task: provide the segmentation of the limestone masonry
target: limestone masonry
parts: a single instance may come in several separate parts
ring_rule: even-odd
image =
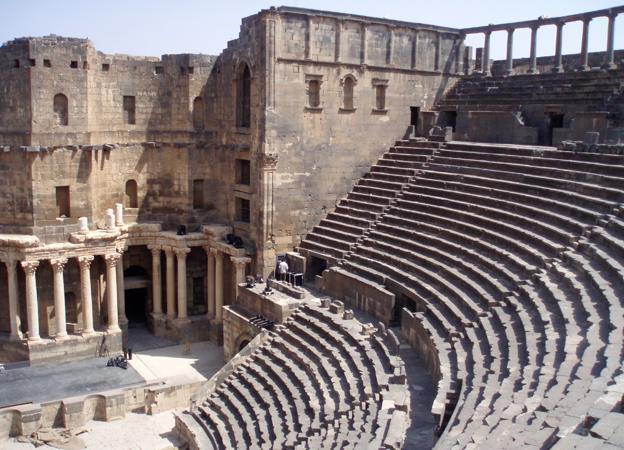
[[[239,36],[219,55],[183,54],[158,58],[101,54],[89,40],[56,36],[17,38],[0,47],[0,348],[0,362],[55,363],[118,352],[129,345],[127,328],[144,324],[152,334],[184,343],[207,340],[223,345],[228,365],[193,395],[190,409],[176,418],[175,434],[195,448],[624,448],[624,51],[613,49],[619,7],[569,16],[462,29],[290,7],[269,8],[242,20]],[[433,379],[435,397],[422,424],[418,422],[404,354],[411,346]],[[47,419],[15,409],[1,417],[15,435],[33,431]],[[562,55],[565,25],[582,21],[582,35],[579,55]],[[540,27],[556,26],[555,56],[536,57]],[[603,52],[587,51],[592,19],[608,20]],[[530,58],[513,58],[514,31],[530,29]],[[506,60],[490,60],[490,37],[494,31],[507,32]],[[483,49],[463,45],[466,35],[483,34]],[[276,266],[286,260],[288,272],[278,281]],[[359,312],[380,324],[367,324]]]

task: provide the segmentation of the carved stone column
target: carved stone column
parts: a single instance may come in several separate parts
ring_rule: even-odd
[[[207,318],[211,319],[215,317],[215,259],[214,254],[218,249],[207,246],[205,248],[207,255]]]
[[[602,67],[603,69],[612,70],[616,69],[618,67],[614,62],[614,35],[616,14],[612,14],[608,16],[608,25],[607,44],[607,48],[605,57],[605,61]]]
[[[581,49],[579,70],[586,71],[590,70],[590,67],[588,63],[588,47],[589,29],[589,25],[592,19],[590,18],[584,18],[583,21],[583,27]]]
[[[173,250],[169,247],[164,248],[166,259],[166,287],[167,317],[173,319],[175,316],[175,289],[174,258]]]
[[[215,260],[215,317],[218,324],[222,323],[223,290],[223,253],[217,250],[214,254]]]
[[[533,74],[538,73],[537,66],[536,56],[537,38],[537,34],[539,27],[538,25],[533,25],[531,28],[530,54],[530,63],[529,68],[527,72]]]
[[[162,315],[162,296],[161,273],[161,268],[160,264],[161,258],[161,247],[157,245],[152,245],[148,247],[152,254],[152,289],[153,305],[152,312],[156,315]]]
[[[186,258],[188,253],[190,253],[190,248],[175,248],[175,252],[177,259],[177,286],[178,308],[178,319],[187,319],[187,285]]]
[[[515,29],[507,29],[507,42],[506,65],[506,75],[513,75],[513,36]]]
[[[17,273],[16,268],[16,262],[13,260],[7,260],[5,263],[7,271],[8,293],[10,328],[10,340],[19,340],[22,338],[20,329],[21,323],[19,314],[18,295]]]
[[[563,72],[562,57],[562,35],[563,27],[565,24],[564,22],[560,22],[556,24],[557,35],[556,33],[555,64],[552,70],[553,72],[558,73]]]
[[[258,246],[258,252],[256,256],[256,263],[258,266],[258,273],[261,273],[264,278],[268,277],[275,264],[275,255],[273,250],[273,241],[274,195],[274,182],[278,159],[278,155],[273,153],[259,155],[259,165],[262,171],[262,175],[261,196],[263,204],[262,213],[263,214],[261,227],[262,233],[257,239],[262,241],[265,245]]]
[[[38,302],[36,280],[36,271],[39,265],[39,261],[22,261],[21,265],[25,273],[26,279],[26,296],[27,306],[28,328],[28,340],[33,341],[40,340],[39,329]]]
[[[107,275],[106,279],[107,283],[107,297],[108,326],[107,331],[112,332],[116,332],[120,331],[118,320],[118,313],[117,296],[118,292],[117,285],[117,277],[116,268],[119,263],[120,256],[119,252],[105,255]]]
[[[245,282],[246,265],[251,262],[251,259],[247,257],[237,257],[231,256],[230,259],[233,264],[235,268],[235,294],[237,298],[239,289],[239,284]]]
[[[90,334],[94,332],[93,318],[92,295],[91,283],[90,266],[95,257],[91,256],[83,256],[78,258],[80,269],[81,291],[82,302],[83,324],[84,322],[83,334]]]
[[[50,261],[53,271],[55,317],[56,331],[55,338],[60,339],[67,337],[66,315],[65,296],[63,272],[67,261],[65,258],[60,258],[56,259],[51,259]]]
[[[482,74],[485,76],[491,76],[490,67],[490,49],[491,31],[484,32],[484,46],[482,56]]]
[[[125,290],[123,260],[123,252],[118,250],[120,258],[116,266],[117,296],[118,311],[119,323],[123,325],[127,325],[128,321],[125,310]]]

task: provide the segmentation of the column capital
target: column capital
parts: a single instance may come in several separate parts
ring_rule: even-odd
[[[482,33],[487,37],[491,37],[489,36],[493,33],[492,32],[491,30],[487,30]]]
[[[77,258],[79,264],[82,269],[89,268],[94,259],[94,255],[88,255],[84,256],[81,256]]]
[[[22,267],[27,274],[34,274],[36,271],[41,261],[35,260],[31,261],[21,261],[20,263]]]
[[[163,248],[163,246],[159,244],[155,244],[153,245],[149,245],[147,246],[149,250],[153,253],[159,254],[160,252]]]
[[[183,248],[174,248],[173,250],[176,255],[176,256],[181,257],[186,256],[189,252],[190,254],[191,249],[187,247]]]
[[[174,249],[170,246],[162,246],[162,250],[165,252],[166,256],[170,257],[173,256]]]
[[[209,250],[211,255],[215,256],[216,257],[222,253],[218,248],[214,247],[210,247]]]
[[[555,23],[556,28],[561,29],[562,29],[565,24],[566,26],[566,22],[562,21],[560,21]]]
[[[118,253],[111,253],[105,255],[105,260],[107,268],[108,267],[116,267],[116,266],[120,259],[121,255]]]
[[[230,261],[236,266],[244,266],[249,263],[251,262],[251,258],[247,257],[231,256],[230,257]]]
[[[582,22],[585,24],[589,24],[593,19],[593,17],[584,17],[583,19],[582,17]]]
[[[15,265],[17,261],[16,259],[8,258],[4,259],[1,259],[0,261],[5,264],[6,267],[8,271],[11,270],[15,271]]]
[[[57,272],[62,272],[67,262],[67,258],[52,258],[54,259],[50,259],[50,263],[52,266],[54,271]]]

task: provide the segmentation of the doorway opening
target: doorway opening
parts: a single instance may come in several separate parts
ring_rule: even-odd
[[[420,111],[420,107],[411,106],[410,109],[410,123],[414,128],[415,132],[418,132],[419,119]]]
[[[324,270],[326,270],[328,266],[327,261],[324,259],[313,256],[310,256],[308,261],[306,273],[305,277],[306,281],[314,281],[315,277],[322,274]]]
[[[139,266],[130,266],[124,272],[125,302],[125,312],[129,323],[129,327],[145,327],[147,324],[147,317],[149,310],[148,288],[151,284],[146,270]]]
[[[393,327],[397,327],[401,325],[401,316],[403,308],[405,308],[412,312],[417,311],[417,306],[416,301],[412,299],[404,294],[400,293],[395,294],[395,301],[393,311],[393,316],[389,326]]]
[[[549,118],[548,135],[548,140],[547,145],[553,145],[554,129],[557,128],[564,128],[564,114],[551,112],[552,113],[548,113]]]
[[[126,289],[125,293],[126,307],[126,314],[129,324],[142,326],[146,324],[147,320],[147,310],[146,312],[147,297],[148,293],[146,288],[141,288],[137,289]]]

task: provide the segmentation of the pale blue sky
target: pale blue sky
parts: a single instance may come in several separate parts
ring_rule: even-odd
[[[0,0],[2,23],[0,30],[0,41],[5,42],[17,37],[53,34],[91,39],[98,50],[108,53],[124,53],[134,55],[157,56],[168,53],[196,53],[219,54],[228,41],[237,37],[241,19],[271,6],[287,5],[381,17],[460,28],[532,19],[542,15],[552,17],[616,6],[622,1],[592,0],[462,0],[361,0],[357,1],[315,0],[292,0],[281,3],[257,0],[219,2],[204,0]],[[590,29],[590,51],[604,50],[606,35],[606,18],[593,20]],[[564,53],[579,52],[581,25],[577,22],[564,27]],[[554,26],[540,28],[538,54],[554,54]],[[528,56],[528,29],[515,32],[514,56]],[[492,58],[504,59],[506,37],[505,32],[493,33]],[[616,22],[616,49],[624,48],[624,14]],[[482,35],[469,37],[468,44],[482,46]]]

